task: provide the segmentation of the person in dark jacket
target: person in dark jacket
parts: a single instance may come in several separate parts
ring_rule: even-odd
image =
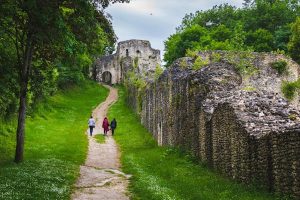
[[[114,135],[114,131],[117,127],[117,120],[116,122],[115,118],[111,121],[110,125],[112,133],[112,135]]]

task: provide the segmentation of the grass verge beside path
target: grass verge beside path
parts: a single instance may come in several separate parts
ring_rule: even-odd
[[[69,199],[72,187],[79,174],[79,167],[85,160],[87,149],[87,139],[85,135],[87,128],[87,121],[92,110],[100,103],[105,100],[108,90],[93,82],[87,81],[80,86],[58,94],[50,98],[46,104],[40,104],[33,118],[28,118],[26,122],[25,149],[25,158],[23,163],[17,165],[12,162],[7,162],[7,160],[13,160],[13,152],[7,152],[5,157],[6,163],[0,162],[0,199],[61,199]],[[4,138],[8,141],[0,143],[7,145],[7,149],[13,149],[14,141],[10,141],[10,137],[2,137],[0,132],[0,139]]]
[[[208,200],[266,200],[283,199],[272,195],[264,191],[257,189],[252,186],[246,186],[227,179],[207,168],[196,164],[192,161],[190,157],[181,152],[175,148],[165,147],[158,147],[156,143],[152,138],[145,128],[140,125],[140,121],[136,116],[125,104],[125,93],[123,88],[119,88],[119,101],[111,107],[109,111],[109,119],[116,118],[118,125],[116,131],[115,138],[120,147],[122,155],[121,158],[123,172],[134,175],[130,182],[130,190],[134,199],[151,200],[165,200],[170,199],[175,200],[179,199]]]

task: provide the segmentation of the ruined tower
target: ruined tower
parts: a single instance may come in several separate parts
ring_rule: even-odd
[[[123,79],[125,73],[130,70],[134,70],[135,73],[144,74],[150,73],[154,72],[155,68],[161,63],[160,55],[160,51],[152,48],[150,42],[145,40],[126,40],[118,43],[117,49],[115,54],[101,57],[96,60],[93,66],[92,71],[92,76],[96,81],[111,84],[122,83]]]

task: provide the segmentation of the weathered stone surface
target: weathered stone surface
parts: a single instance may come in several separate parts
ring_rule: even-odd
[[[149,84],[141,99],[142,107],[140,113],[142,123],[153,135],[160,145],[172,145],[181,147],[199,157],[199,159],[232,178],[244,182],[258,182],[267,187],[269,190],[291,194],[296,198],[300,198],[300,124],[299,101],[297,96],[293,101],[289,102],[282,95],[281,88],[283,81],[296,81],[299,77],[299,66],[289,59],[279,55],[254,53],[245,55],[233,55],[227,52],[217,51],[221,58],[216,61],[212,58],[215,52],[203,52],[198,55],[210,59],[210,63],[198,70],[193,70],[194,59],[184,58],[178,60],[155,81]],[[288,63],[289,69],[288,74],[280,75],[270,66],[272,62],[283,59]],[[136,100],[140,93],[133,85],[129,85],[129,105],[137,105]],[[247,71],[248,64],[253,72],[244,74],[238,67],[242,67]]]
[[[99,58],[95,61],[91,70],[91,76],[94,80],[111,84],[121,83],[124,79],[126,73],[130,71],[141,74],[147,75],[148,72],[153,73],[156,67],[161,64],[160,55],[160,50],[152,49],[149,41],[143,40],[126,40],[118,43],[117,50],[115,54],[106,56]]]

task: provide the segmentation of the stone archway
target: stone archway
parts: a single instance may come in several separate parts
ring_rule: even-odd
[[[102,82],[103,82],[110,85],[112,84],[112,74],[108,71],[106,71],[102,73]]]

